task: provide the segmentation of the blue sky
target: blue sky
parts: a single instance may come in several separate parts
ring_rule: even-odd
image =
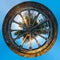
[[[60,50],[60,36],[59,38],[60,30],[60,26],[59,28],[60,24],[60,0],[0,0],[0,60],[21,60],[19,59],[24,60],[60,60],[60,52],[59,54]],[[42,55],[43,56],[39,56],[34,58],[25,58],[18,55],[11,50],[9,48],[6,44],[3,37],[2,32],[2,26],[4,19],[4,18],[9,10],[14,6],[22,2],[24,2],[25,1],[34,1],[39,2],[45,5],[46,6],[52,11],[56,18],[58,23],[58,34],[56,42],[52,48],[53,49],[50,49],[47,53]]]

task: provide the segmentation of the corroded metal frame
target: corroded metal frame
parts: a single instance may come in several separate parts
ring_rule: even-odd
[[[55,43],[57,35],[57,32],[58,28],[56,19],[52,13],[48,8],[43,5],[39,3],[33,2],[26,2],[19,4],[11,9],[6,16],[4,20],[3,27],[3,33],[5,40],[7,44],[13,51],[22,56],[27,57],[33,57],[41,55],[48,51],[53,45]],[[52,33],[49,39],[49,42],[48,42],[44,45],[38,49],[32,50],[31,51],[25,50],[25,51],[22,49],[18,49],[20,48],[16,45],[15,44],[14,42],[13,44],[14,40],[12,43],[12,40],[10,36],[9,35],[9,31],[8,33],[9,29],[9,25],[8,27],[9,23],[9,21],[10,21],[12,16],[18,13],[24,9],[25,8],[30,8],[28,7],[34,8],[38,10],[40,10],[49,17],[50,20],[52,25]]]

